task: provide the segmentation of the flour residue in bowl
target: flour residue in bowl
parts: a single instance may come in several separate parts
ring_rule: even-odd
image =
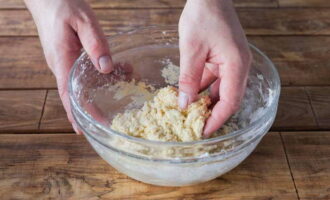
[[[161,74],[164,79],[166,83],[171,85],[176,86],[178,87],[178,83],[180,70],[179,66],[176,65],[172,63],[172,61],[170,59],[166,59],[162,61],[163,62],[161,63],[165,65],[161,71]]]
[[[155,88],[151,85],[141,81],[137,81],[133,79],[134,80],[128,81],[130,82],[124,81],[119,81],[115,83],[115,84],[108,87],[108,90],[113,93],[113,99],[114,99],[118,101],[123,100],[128,98],[130,99],[130,103],[126,106],[126,109],[129,109],[139,107],[143,105],[145,101],[150,100],[154,96]]]

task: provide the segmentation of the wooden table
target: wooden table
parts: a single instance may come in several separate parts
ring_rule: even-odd
[[[236,0],[235,2],[241,22],[251,42],[266,53],[276,64],[282,80],[282,90],[279,109],[276,121],[271,130],[250,157],[231,172],[210,182],[190,187],[160,187],[148,185],[131,179],[115,170],[103,161],[93,150],[83,137],[75,135],[67,120],[57,93],[54,78],[45,63],[35,27],[30,15],[20,0],[0,0],[0,159],[0,199],[204,199],[223,199],[227,200],[242,199],[267,199],[292,200],[296,199],[321,200],[330,199],[330,0]],[[89,0],[107,36],[144,25],[173,24],[177,23],[185,0]]]

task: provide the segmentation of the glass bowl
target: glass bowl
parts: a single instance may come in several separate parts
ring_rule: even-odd
[[[243,161],[255,148],[262,138],[269,130],[274,120],[277,110],[280,91],[280,81],[279,76],[272,62],[259,50],[255,46],[250,45],[253,56],[252,68],[248,80],[248,89],[244,97],[242,107],[235,115],[241,124],[239,130],[218,137],[192,142],[168,142],[152,141],[134,137],[114,131],[110,127],[111,120],[116,114],[124,111],[130,100],[115,100],[109,87],[119,80],[129,81],[133,79],[146,82],[159,89],[167,85],[160,73],[167,61],[179,64],[178,33],[176,26],[165,26],[163,27],[147,27],[124,33],[108,38],[108,40],[116,70],[110,74],[101,74],[95,70],[87,54],[84,51],[74,64],[70,76],[69,89],[72,112],[75,120],[89,142],[100,156],[116,169],[134,179],[151,184],[165,186],[182,186],[195,184],[211,180],[231,170]]]

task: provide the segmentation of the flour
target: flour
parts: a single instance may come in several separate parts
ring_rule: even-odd
[[[164,78],[166,83],[171,85],[179,87],[178,86],[179,74],[180,70],[179,66],[175,65],[168,59],[167,59],[163,61],[163,64],[165,64],[164,68],[161,70],[161,74],[163,78]]]
[[[119,81],[113,85],[109,86],[108,90],[114,93],[113,99],[117,100],[117,101],[121,100],[125,98],[130,98],[131,102],[127,105],[127,109],[138,107],[144,104],[145,101],[150,100],[154,96],[155,88],[152,86],[140,81],[138,82],[133,79],[129,82],[123,81]]]

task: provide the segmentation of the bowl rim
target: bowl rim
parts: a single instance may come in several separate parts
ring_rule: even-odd
[[[114,130],[109,127],[103,125],[92,117],[91,115],[87,114],[77,101],[77,100],[73,94],[73,86],[74,78],[73,76],[75,72],[79,62],[84,56],[88,56],[85,50],[82,51],[81,55],[77,58],[72,67],[70,71],[68,84],[69,94],[71,106],[71,113],[73,108],[77,108],[76,110],[90,123],[94,124],[108,135],[115,135],[133,142],[155,145],[172,146],[186,146],[216,143],[236,137],[245,134],[246,130],[250,129],[260,123],[272,109],[274,104],[278,102],[279,97],[280,93],[281,83],[279,75],[277,69],[273,63],[265,54],[252,44],[248,43],[250,48],[262,56],[269,65],[271,70],[274,75],[275,82],[279,84],[275,83],[274,94],[274,98],[272,98],[272,102],[265,108],[259,118],[244,128],[232,132],[228,134],[212,138],[194,141],[186,142],[176,142],[172,141],[168,142],[161,141],[149,140],[128,135]],[[165,31],[165,32],[169,29],[178,28],[174,25],[170,25],[166,26],[151,26],[143,27],[128,31],[118,33],[112,36],[108,36],[107,39],[110,46],[111,39],[113,40],[120,36],[133,34],[141,31],[160,30]]]

